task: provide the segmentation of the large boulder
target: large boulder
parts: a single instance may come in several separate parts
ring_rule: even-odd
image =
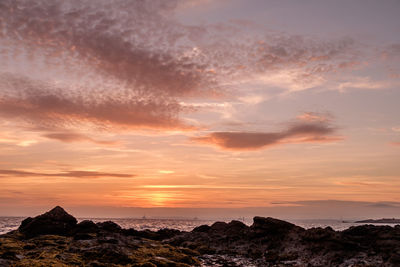
[[[18,229],[19,231],[29,238],[40,235],[50,234],[67,236],[71,234],[71,232],[77,224],[77,220],[71,215],[66,212],[63,208],[57,206],[49,211],[43,214],[33,218],[30,217],[22,221],[21,225]]]
[[[119,225],[112,221],[106,221],[102,222],[99,222],[95,224],[102,230],[110,232],[114,232],[117,233],[117,232],[121,232],[122,228]]]
[[[290,231],[296,229],[301,229],[301,228],[291,223],[281,220],[269,217],[265,218],[266,217],[257,217],[257,216],[253,218],[253,223],[251,227],[250,227],[252,232],[257,235],[262,236],[283,236],[289,232]]]

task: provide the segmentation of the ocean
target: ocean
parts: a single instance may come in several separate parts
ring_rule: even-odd
[[[154,231],[165,228],[175,229],[183,231],[190,231],[194,228],[201,225],[212,225],[217,220],[194,219],[171,219],[133,218],[78,218],[78,221],[87,220],[91,220],[95,222],[99,222],[111,220],[118,224],[123,228],[133,228],[137,230],[144,230],[146,229]],[[329,226],[336,230],[344,230],[352,226],[360,225],[362,224],[351,222],[344,222],[340,220],[324,219],[291,220],[285,220],[307,229],[314,227],[322,227],[324,228]],[[18,228],[24,217],[0,217],[0,234],[3,234]],[[252,224],[252,218],[242,219],[245,224],[250,225]],[[394,225],[392,224],[376,224],[379,225]],[[228,222],[231,220],[218,220]]]

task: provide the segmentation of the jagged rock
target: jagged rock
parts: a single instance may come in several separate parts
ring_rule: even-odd
[[[36,236],[45,234],[66,235],[70,235],[72,230],[77,225],[77,221],[74,217],[69,214],[61,207],[57,206],[48,212],[33,218],[28,218],[23,221],[18,229],[22,233],[29,238]]]

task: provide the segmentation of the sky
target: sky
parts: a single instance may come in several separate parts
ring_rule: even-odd
[[[339,1],[182,0],[49,1],[0,0],[0,216],[26,216],[60,205],[81,216],[141,217],[145,213],[155,217],[194,216],[211,217],[264,216],[318,218],[400,216],[400,18],[400,2],[396,0],[374,1],[367,0]]]

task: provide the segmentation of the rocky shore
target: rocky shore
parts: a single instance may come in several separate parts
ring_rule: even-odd
[[[217,222],[210,226],[202,225],[189,232],[183,232],[172,229],[163,229],[155,232],[147,230],[123,229],[112,221],[97,223],[88,220],[79,222],[60,207],[56,207],[50,211],[34,218],[28,218],[23,221],[18,229],[0,236],[0,266],[183,266],[355,266],[400,266],[400,227],[364,225],[352,227],[344,231],[335,231],[329,227],[325,228],[314,228],[306,230],[293,224],[272,218],[255,217],[252,225],[248,226],[239,221]]]

